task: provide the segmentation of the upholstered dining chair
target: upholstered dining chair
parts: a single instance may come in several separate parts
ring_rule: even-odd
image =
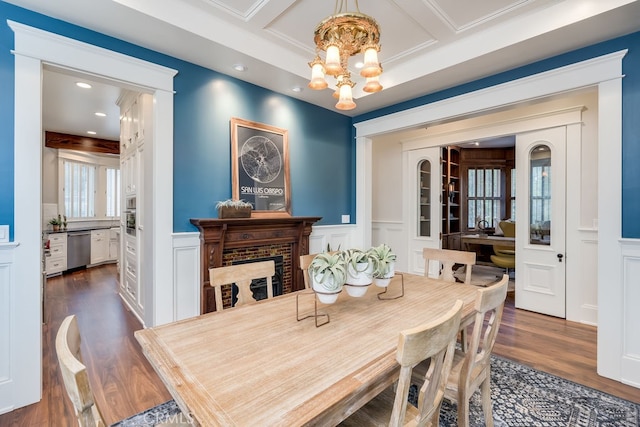
[[[303,281],[305,289],[311,289],[310,277],[309,279],[308,269],[311,263],[317,254],[318,253],[313,254],[301,255],[299,259],[300,268],[303,272]],[[338,251],[330,251],[329,254],[333,254]]]
[[[275,264],[273,260],[267,261],[253,262],[220,267],[210,268],[209,271],[210,286],[214,287],[216,311],[222,311],[223,307],[222,286],[235,284],[238,289],[237,296],[237,300],[234,307],[250,303],[255,302],[250,286],[253,280],[264,278],[266,279],[266,284],[267,298],[273,298],[273,292],[272,277],[275,273]]]
[[[104,427],[105,423],[102,415],[96,403],[92,392],[86,367],[83,362],[81,352],[81,338],[75,314],[69,315],[63,321],[57,333],[55,343],[56,351],[64,385],[68,396],[72,403],[80,427]],[[187,423],[161,423],[155,427],[170,427],[187,426]]]
[[[465,267],[465,284],[470,284],[471,280],[472,267],[476,262],[476,252],[470,252],[445,249],[427,248],[423,248],[423,258],[425,262],[425,276],[430,277],[430,269],[431,261],[437,261],[439,266],[438,271],[438,275],[434,277],[445,281],[456,282],[453,269],[454,265],[462,263]]]
[[[463,303],[459,299],[447,313],[429,323],[400,332],[396,355],[396,359],[400,366],[400,372],[397,384],[386,389],[342,422],[341,426],[402,426],[406,425],[419,426],[432,426],[437,427],[444,390],[451,367],[457,332],[459,328]],[[417,408],[408,403],[409,389],[411,385],[413,366],[429,360],[429,369],[422,377],[422,385],[418,392]]]
[[[493,427],[492,408],[490,390],[490,358],[500,325],[506,296],[509,278],[505,274],[498,283],[489,287],[478,289],[475,304],[475,316],[473,329],[466,353],[460,350],[455,351],[452,369],[445,390],[445,398],[457,404],[458,412],[458,426],[463,427],[469,426],[469,401],[474,392],[480,388],[482,397],[482,404],[486,427]]]
[[[512,247],[498,246],[494,246],[493,249],[494,253],[490,257],[491,261],[498,266],[505,269],[507,276],[511,269],[515,269],[516,265],[516,252]],[[509,221],[502,221],[498,224],[503,233],[504,237],[515,237],[515,233],[516,223]]]

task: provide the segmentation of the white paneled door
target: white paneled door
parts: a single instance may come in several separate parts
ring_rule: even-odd
[[[516,307],[565,319],[566,281],[565,237],[566,215],[565,210],[566,174],[566,127],[559,127],[517,135],[516,140],[516,277],[516,286],[515,301]]]

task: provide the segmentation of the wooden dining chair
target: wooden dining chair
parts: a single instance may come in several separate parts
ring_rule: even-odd
[[[245,304],[251,303],[256,301],[250,288],[251,283],[255,279],[266,278],[266,283],[267,299],[273,298],[273,294],[272,277],[275,273],[275,264],[273,260],[266,261],[254,262],[213,268],[209,268],[210,284],[214,288],[216,311],[223,311],[222,286],[235,284],[238,289],[236,303],[232,306],[236,307]]]
[[[478,289],[475,304],[475,316],[473,329],[467,351],[455,350],[453,365],[445,390],[445,398],[457,404],[458,412],[458,426],[463,427],[469,426],[469,400],[476,390],[481,389],[482,403],[486,427],[493,427],[492,408],[490,390],[490,358],[500,325],[509,281],[508,275],[504,275],[498,283],[489,287]]]
[[[303,281],[305,289],[311,289],[311,283],[310,278],[308,273],[308,269],[311,263],[317,254],[318,253],[313,254],[301,255],[299,259],[300,268],[303,272]],[[329,254],[333,254],[338,251],[330,251]]]
[[[63,321],[57,333],[55,343],[56,351],[65,389],[72,403],[80,427],[105,427],[105,421],[96,403],[90,385],[88,373],[81,354],[81,338],[75,314],[69,315]],[[190,423],[173,422],[156,424],[155,427],[186,427]],[[182,418],[182,414],[172,416],[176,418]]]
[[[425,276],[431,277],[429,268],[431,260],[439,262],[438,274],[435,278],[450,282],[456,282],[453,269],[454,265],[461,264],[465,266],[465,284],[470,284],[471,280],[472,267],[476,262],[476,252],[470,252],[445,249],[427,248],[423,248],[423,258],[425,262]]]
[[[399,378],[396,386],[389,387],[341,423],[342,426],[395,426],[412,425],[437,427],[444,390],[450,371],[454,352],[456,336],[459,329],[463,304],[459,299],[446,314],[426,324],[400,332],[396,358],[400,366]],[[408,402],[409,389],[411,385],[413,367],[424,361],[429,361],[429,369],[422,378],[422,384],[418,392],[417,408]]]
[[[72,403],[80,427],[101,427],[106,425],[99,409],[95,402],[86,368],[82,361],[81,348],[81,339],[75,315],[70,315],[64,319],[57,333],[55,343],[58,360],[66,391]]]

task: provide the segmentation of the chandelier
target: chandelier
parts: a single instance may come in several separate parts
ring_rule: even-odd
[[[357,0],[355,0],[356,12],[346,12],[348,1],[336,0],[334,14],[320,22],[314,31],[314,41],[316,45],[316,57],[309,64],[312,70],[312,77],[308,85],[310,89],[319,90],[327,88],[328,84],[325,78],[325,74],[335,77],[337,89],[333,95],[339,99],[335,108],[342,110],[350,110],[356,107],[351,89],[356,85],[351,79],[351,74],[348,69],[348,62],[350,57],[360,53],[364,54],[364,63],[359,74],[367,79],[363,91],[370,93],[381,91],[382,87],[378,79],[382,72],[382,68],[378,61],[380,33],[378,24],[374,19],[364,14],[360,13]],[[325,51],[325,61],[320,58],[320,51]]]

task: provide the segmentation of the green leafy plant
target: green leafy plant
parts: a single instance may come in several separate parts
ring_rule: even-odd
[[[366,271],[369,267],[372,261],[370,258],[370,252],[358,249],[348,249],[342,252],[346,264],[352,268],[353,272],[360,273]]]
[[[56,226],[62,225],[62,222],[60,216],[56,217],[54,217],[49,220],[49,224]]]
[[[387,278],[390,274],[391,265],[396,261],[396,255],[389,246],[384,243],[378,246],[374,247],[369,250],[369,254],[374,266],[373,277],[378,278]]]
[[[315,256],[309,266],[309,273],[317,282],[322,284],[327,291],[338,291],[343,285],[345,283],[347,274],[346,269],[346,263],[341,253],[320,253]],[[333,281],[329,279],[333,277]]]

